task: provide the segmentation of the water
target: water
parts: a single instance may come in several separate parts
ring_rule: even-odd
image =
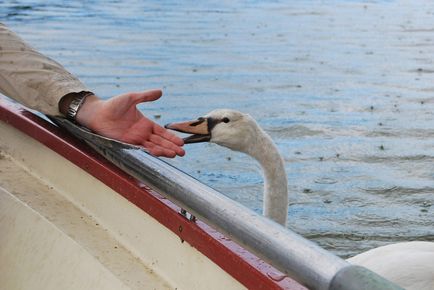
[[[284,156],[291,194],[291,204],[288,211],[290,228],[344,258],[374,247],[394,242],[412,240],[434,240],[434,35],[434,1],[290,1],[180,1],[28,1],[0,2],[0,19],[12,28],[35,47],[63,64],[100,96],[107,97],[125,92],[153,88],[163,88],[165,96],[157,102],[140,106],[141,110],[160,124],[195,118],[215,108],[231,108],[250,113],[273,138]],[[262,213],[262,180],[257,164],[248,157],[211,144],[198,144],[186,147],[187,155],[169,162],[255,211]]]

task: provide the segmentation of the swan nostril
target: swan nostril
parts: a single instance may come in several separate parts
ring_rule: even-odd
[[[199,117],[196,122],[191,123],[190,126],[197,126],[204,122],[205,120],[205,118],[201,117]]]

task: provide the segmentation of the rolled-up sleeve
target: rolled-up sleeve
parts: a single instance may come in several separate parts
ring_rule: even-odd
[[[48,115],[61,115],[58,106],[60,99],[68,93],[85,91],[89,91],[75,76],[65,70],[60,64],[36,51],[22,40],[19,36],[5,26],[4,24],[0,23],[0,92],[5,95],[31,108],[39,111]]]

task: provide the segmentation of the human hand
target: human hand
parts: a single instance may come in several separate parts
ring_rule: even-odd
[[[88,96],[78,112],[76,116],[76,121],[82,125],[103,136],[118,140],[123,142],[142,146],[148,150],[151,155],[169,157],[182,156],[186,153],[181,147],[184,143],[182,139],[145,117],[136,107],[139,103],[153,101],[159,99],[162,95],[162,90],[150,90],[151,91],[125,93],[107,100],[102,100],[94,95]]]

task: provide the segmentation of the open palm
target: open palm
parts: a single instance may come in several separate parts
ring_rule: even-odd
[[[148,150],[151,154],[156,156],[175,157],[176,155],[183,156],[185,153],[181,147],[183,144],[183,140],[144,116],[136,107],[139,103],[157,100],[162,94],[161,90],[152,90],[141,92],[133,92],[120,95],[107,100],[101,100],[96,98],[87,100],[77,115],[77,121],[98,134],[124,142],[142,146]]]

